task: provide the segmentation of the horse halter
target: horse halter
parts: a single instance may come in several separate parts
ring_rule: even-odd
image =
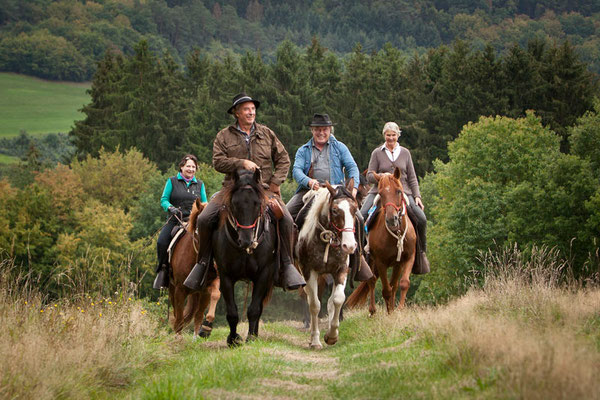
[[[384,224],[387,231],[391,236],[397,240],[397,248],[398,250],[397,254],[396,261],[400,261],[403,250],[404,245],[404,241],[408,230],[408,225],[404,230],[401,236],[393,232],[388,225],[386,220],[384,218]],[[401,219],[406,216],[407,207],[406,206],[406,201],[404,195],[404,193],[401,189],[401,205],[399,206],[391,202],[387,202],[384,206],[384,209],[389,206],[393,207],[396,211],[400,213],[399,217]],[[399,230],[401,227],[401,221],[400,225]]]
[[[334,228],[337,234],[333,231],[325,228],[318,220],[317,223],[321,230],[322,230],[319,236],[322,241],[326,244],[323,260],[324,263],[327,263],[328,257],[329,247],[336,247],[340,245],[341,241],[340,235],[344,232],[355,233],[355,228],[354,223],[351,229],[345,227],[339,228],[335,223],[331,217],[331,204],[328,211],[328,225]]]
[[[248,254],[252,254],[254,250],[258,247],[260,238],[258,236],[260,228],[261,217],[263,213],[261,206],[261,211],[252,225],[244,225],[240,224],[238,220],[230,213],[228,213],[228,221],[233,228],[239,236],[239,229],[246,230],[253,229],[253,237],[251,245],[245,248],[245,249]],[[230,240],[235,243],[232,238],[228,235]]]

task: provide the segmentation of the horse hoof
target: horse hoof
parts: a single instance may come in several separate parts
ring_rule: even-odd
[[[313,350],[320,350],[322,349],[322,345],[320,344],[310,344],[310,349]]]
[[[246,339],[246,342],[249,343],[257,340],[258,337],[259,336],[251,334],[253,335],[248,335]]]
[[[325,335],[324,338],[325,343],[329,345],[333,345],[337,343],[339,337],[331,338],[327,335]]]
[[[203,338],[207,338],[211,335],[213,324],[212,322],[208,322],[207,320],[204,320],[202,324],[201,328],[198,334],[199,336]]]
[[[228,335],[227,340],[227,344],[230,348],[239,346],[243,344],[243,340],[241,336],[238,334],[237,334],[233,337],[230,335]]]

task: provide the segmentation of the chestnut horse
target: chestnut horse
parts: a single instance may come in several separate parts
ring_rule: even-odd
[[[398,308],[404,308],[407,293],[410,285],[409,279],[416,253],[416,232],[407,214],[407,202],[400,179],[401,173],[400,169],[396,168],[393,174],[373,174],[378,183],[378,194],[380,198],[381,210],[369,230],[368,243],[371,261],[370,263],[374,276],[367,281],[361,283],[349,297],[347,303],[348,307],[354,307],[365,302],[367,295],[370,295],[369,311],[372,316],[376,311],[374,294],[375,284],[379,276],[382,282],[382,295],[386,303],[388,314],[395,310],[395,298],[399,285],[401,290]],[[393,266],[391,278],[388,282],[387,268]]]
[[[172,275],[169,284],[169,298],[172,305],[174,314],[173,327],[176,334],[180,334],[183,328],[194,318],[194,336],[206,337],[210,336],[215,315],[216,305],[220,297],[219,285],[220,281],[216,271],[213,267],[208,273],[208,285],[200,291],[193,291],[184,286],[183,283],[192,269],[196,262],[197,252],[198,247],[194,233],[196,226],[197,217],[204,207],[197,198],[191,212],[188,225],[183,235],[175,245],[171,252],[171,271]],[[202,319],[208,305],[208,311],[204,320]]]
[[[307,280],[307,284],[304,289],[307,295],[307,300],[311,315],[311,332],[310,347],[314,349],[321,349],[318,315],[321,305],[318,295],[318,277],[330,273],[334,282],[334,287],[328,302],[328,312],[329,328],[323,339],[329,345],[335,344],[339,336],[339,319],[341,308],[345,299],[344,291],[349,270],[349,256],[357,249],[357,243],[354,236],[355,226],[355,214],[358,206],[351,192],[353,185],[353,178],[347,185],[335,188],[326,182],[325,187],[316,191],[313,203],[306,217],[306,221],[300,231],[296,248],[300,268]]]

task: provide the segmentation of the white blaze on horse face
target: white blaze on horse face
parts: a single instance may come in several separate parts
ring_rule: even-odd
[[[349,200],[341,200],[338,204],[339,209],[343,210],[344,214],[344,231],[341,238],[342,244],[342,248],[346,253],[351,254],[356,250],[357,245],[353,231],[354,225],[354,216],[352,215]]]

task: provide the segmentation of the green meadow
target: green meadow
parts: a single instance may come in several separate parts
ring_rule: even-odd
[[[78,111],[85,104],[89,102],[90,98],[86,91],[90,87],[90,83],[54,82],[12,73],[0,73],[0,137],[10,137],[18,135],[21,130],[33,135],[41,135],[47,133],[69,132],[75,120],[83,119],[85,115]]]

